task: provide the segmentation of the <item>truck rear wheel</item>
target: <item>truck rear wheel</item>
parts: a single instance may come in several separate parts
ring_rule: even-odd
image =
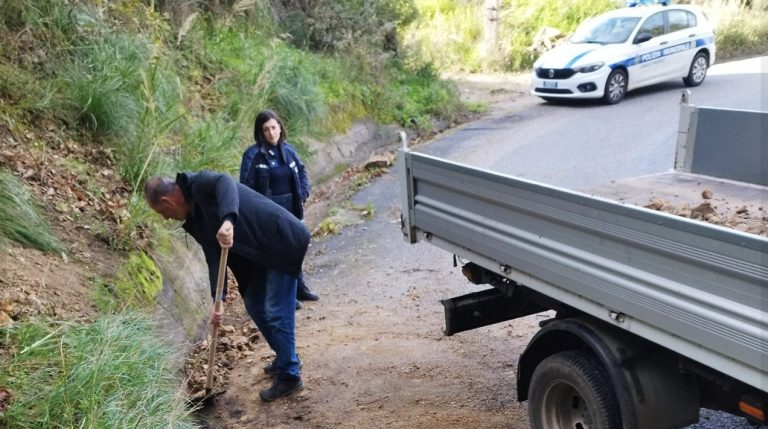
[[[613,429],[622,428],[619,407],[608,375],[600,363],[593,356],[581,351],[565,351],[550,356],[537,365],[531,379],[528,398],[530,423],[533,429]]]

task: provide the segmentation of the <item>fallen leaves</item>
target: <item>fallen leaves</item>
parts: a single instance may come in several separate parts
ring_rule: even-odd
[[[11,392],[4,388],[0,388],[0,413],[1,413],[5,412],[10,404],[12,397]]]
[[[260,341],[259,331],[250,319],[246,319],[240,326],[223,325],[219,328],[213,373],[213,391],[222,392],[226,390],[229,383],[230,374],[236,363],[248,359],[253,355],[257,345]],[[210,342],[208,337],[194,347],[187,357],[184,368],[187,379],[187,389],[190,399],[206,397],[205,385],[208,368],[209,346]],[[235,292],[230,294],[227,300],[227,307],[242,306],[242,301],[239,295]],[[237,287],[233,280],[230,276],[229,291],[236,291]]]
[[[13,321],[9,314],[4,311],[0,311],[0,327],[12,327],[14,322]]]
[[[55,128],[54,124],[48,123],[45,130],[27,131],[17,136],[18,143],[0,146],[0,165],[13,171],[50,211],[49,221],[61,227],[59,231],[65,234],[74,229],[74,224],[82,221],[84,216],[104,225],[106,231],[115,231],[120,223],[125,221],[131,195],[130,188],[117,174],[112,154],[101,145],[84,143],[77,140],[76,136],[62,137],[68,135]]]

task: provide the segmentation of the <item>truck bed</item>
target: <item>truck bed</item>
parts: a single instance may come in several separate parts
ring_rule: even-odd
[[[507,176],[405,150],[401,154],[403,232],[411,243],[422,239],[561,302],[638,335],[766,392],[768,387],[768,238],[640,207],[653,196],[664,197],[674,204],[700,203],[703,188],[714,191],[713,204],[765,209],[766,188],[678,173],[636,179],[580,193]]]

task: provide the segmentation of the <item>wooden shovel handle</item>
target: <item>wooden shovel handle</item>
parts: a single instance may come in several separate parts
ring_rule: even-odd
[[[223,303],[222,299],[224,283],[227,264],[228,248],[222,248],[221,251],[214,305],[214,311],[219,312],[223,309]],[[206,391],[211,392],[213,385],[213,379],[215,359],[215,355],[218,339],[218,326],[213,326],[209,347],[208,366],[205,387]]]

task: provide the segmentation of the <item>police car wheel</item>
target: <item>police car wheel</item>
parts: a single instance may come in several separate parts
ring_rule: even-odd
[[[683,78],[684,84],[687,86],[692,87],[700,85],[705,79],[708,67],[708,58],[706,54],[702,52],[698,52],[695,56],[691,63],[687,77]]]
[[[620,69],[614,69],[609,75],[606,82],[603,99],[603,102],[610,105],[619,103],[625,96],[627,88],[627,76],[626,72]]]

